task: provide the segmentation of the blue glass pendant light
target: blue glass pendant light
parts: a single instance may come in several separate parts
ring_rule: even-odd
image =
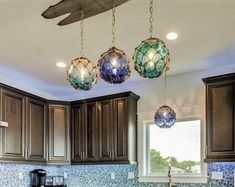
[[[82,9],[81,12],[81,57],[74,59],[67,68],[67,78],[71,85],[72,86],[76,89],[82,90],[86,91],[91,89],[93,85],[97,83],[98,73],[97,67],[91,63],[91,61],[83,56],[83,52],[84,40],[83,35],[84,35],[83,31],[84,25],[83,26],[84,13]]]
[[[101,57],[98,62],[98,65],[100,73],[100,77],[105,81],[112,84],[118,84],[122,83],[130,77],[130,73],[131,73],[128,59],[123,51],[115,47],[115,0],[113,0],[112,19],[113,19],[112,24],[112,34],[113,36],[112,41],[113,47],[101,55]]]
[[[170,107],[166,105],[166,73],[167,69],[165,69],[164,80],[164,105],[159,108],[156,112],[154,118],[154,120],[157,126],[159,126],[161,128],[169,128],[173,126],[176,120],[176,114],[174,110]]]
[[[133,58],[135,65],[135,69],[139,74],[140,75],[145,78],[156,78],[162,75],[162,74],[169,63],[170,61],[170,56],[169,51],[164,42],[161,40],[157,38],[153,38],[152,36],[153,28],[153,0],[150,0],[150,28],[149,30],[150,34],[150,38],[147,39],[141,42],[141,44],[136,48],[134,53]]]

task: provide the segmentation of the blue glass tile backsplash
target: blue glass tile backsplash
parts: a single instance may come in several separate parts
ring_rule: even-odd
[[[0,187],[28,187],[30,182],[29,171],[37,168],[41,168],[46,170],[48,175],[64,175],[66,172],[68,176],[66,180],[66,184],[70,187],[130,187],[134,186],[139,187],[166,187],[166,184],[148,183],[139,183],[135,176],[135,179],[128,179],[127,176],[128,172],[134,172],[137,177],[138,171],[137,165],[90,165],[68,166],[50,166],[34,165],[12,164],[0,164]],[[218,181],[214,180],[210,180],[210,184],[177,184],[177,187],[205,187],[209,186],[214,187],[233,187],[234,180],[235,163],[209,163],[208,166],[208,173],[211,177],[211,171],[218,171],[223,172],[223,180]],[[115,172],[115,179],[111,179],[111,172]]]

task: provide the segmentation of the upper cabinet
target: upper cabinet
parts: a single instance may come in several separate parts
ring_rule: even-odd
[[[41,162],[46,162],[47,156],[47,143],[46,139],[47,129],[47,107],[46,109],[47,103],[43,101],[36,99],[31,98],[27,98],[26,101],[26,132],[27,136],[26,137],[27,141],[26,149],[25,147],[26,153],[26,159],[30,161]]]
[[[94,98],[90,100],[80,101],[72,103],[72,163],[84,163],[88,162],[111,163],[129,163],[136,160],[136,147],[137,103],[139,97],[129,91],[125,93],[112,95],[98,98]]]
[[[203,79],[206,86],[206,114],[207,136],[207,150],[206,161],[235,161],[235,100],[235,73],[226,75],[214,77]]]
[[[6,128],[1,128],[0,131],[1,131],[0,136],[0,159],[3,160],[8,160],[21,161],[25,160],[26,156],[25,145],[25,111],[25,97],[22,95],[2,88],[1,93],[1,121],[8,122],[8,127]]]
[[[49,143],[49,154],[48,163],[66,164],[70,163],[70,108],[69,104],[62,103],[56,104],[52,102],[52,103],[49,104]]]
[[[97,164],[101,163],[129,163],[137,160],[136,155],[137,139],[136,135],[137,125],[137,102],[140,97],[131,92],[128,92],[72,102],[56,101],[49,101],[44,99],[13,88],[6,85],[0,84],[0,118],[1,124],[8,124],[8,127],[0,126],[0,161],[8,161],[26,163],[26,162],[37,163],[62,164],[89,164],[93,163]]]
[[[98,124],[97,107],[97,103],[95,102],[88,102],[84,104],[80,103],[73,105],[72,106],[72,162],[74,163],[85,162],[98,161],[98,145],[97,147],[98,141]]]

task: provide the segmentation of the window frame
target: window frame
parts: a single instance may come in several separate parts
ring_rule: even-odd
[[[138,160],[139,182],[154,182],[165,183],[169,182],[169,180],[167,176],[160,175],[148,174],[148,169],[147,165],[148,163],[147,158],[149,147],[148,136],[149,138],[149,125],[155,123],[151,120],[144,120],[142,124],[138,122],[138,156]],[[200,120],[201,124],[200,123],[201,135],[201,174],[197,175],[172,175],[172,182],[175,183],[207,183],[207,165],[204,161],[205,155],[206,139],[205,120],[198,116],[194,116],[192,117],[185,117],[177,119],[177,122]]]

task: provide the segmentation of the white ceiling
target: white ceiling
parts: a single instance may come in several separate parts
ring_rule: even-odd
[[[40,14],[50,5],[58,2],[58,0],[42,0],[38,1],[24,0],[12,0],[10,1],[0,0],[0,82],[6,83],[50,99],[64,99],[69,100],[76,97],[77,99],[87,97],[118,91],[124,87],[131,90],[131,85],[144,80],[138,76],[132,65],[132,73],[131,78],[121,85],[110,85],[101,80],[98,83],[91,91],[87,92],[74,90],[70,85],[66,79],[66,73],[65,69],[60,69],[55,66],[56,61],[63,61],[68,64],[70,60],[80,55],[80,24],[76,23],[62,27],[56,25],[61,18],[50,20],[46,20]],[[155,3],[154,36],[164,39],[171,52],[171,66],[170,75],[206,69],[216,66],[230,66],[234,64],[235,54],[235,39],[234,35],[235,27],[235,0],[159,0]],[[149,0],[132,0],[117,8],[117,28],[116,32],[117,42],[117,47],[123,49],[131,59],[135,47],[144,39],[148,38],[149,16],[148,12]],[[107,12],[85,20],[85,54],[89,58],[96,64],[101,54],[109,48],[111,44],[111,12]],[[176,41],[166,41],[165,36],[169,31],[174,31],[178,33],[179,37]]]

